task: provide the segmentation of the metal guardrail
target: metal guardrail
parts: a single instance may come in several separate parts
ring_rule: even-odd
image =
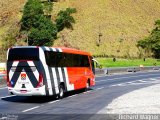
[[[160,66],[149,66],[145,67],[126,67],[112,68],[108,68],[96,69],[95,72],[96,70],[96,75],[105,74],[119,73],[124,72],[136,72],[141,71],[156,70],[160,70]]]

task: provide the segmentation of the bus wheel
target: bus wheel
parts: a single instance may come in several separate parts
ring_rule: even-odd
[[[64,97],[64,88],[61,84],[59,87],[59,91],[58,98],[61,99]]]
[[[89,79],[86,84],[86,91],[89,89],[90,85]]]

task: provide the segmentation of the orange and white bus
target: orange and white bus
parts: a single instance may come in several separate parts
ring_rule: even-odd
[[[74,49],[62,47],[54,47],[56,48],[48,47],[25,46],[21,46],[23,47],[13,47],[9,49],[8,48],[7,59],[7,84],[10,95],[11,94],[23,96],[47,96],[58,95],[60,99],[61,98],[63,97],[65,92],[85,88],[87,88],[95,85],[95,75],[94,62],[92,57],[90,53]]]

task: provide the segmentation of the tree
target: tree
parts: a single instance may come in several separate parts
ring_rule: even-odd
[[[43,46],[43,45],[47,46],[51,46],[53,44],[53,40],[57,38],[57,29],[55,24],[53,24],[51,20],[45,15],[44,14],[44,10],[43,5],[42,5],[40,0],[28,0],[28,1],[24,7],[23,16],[21,22],[21,32],[25,33],[26,32],[23,31],[27,31],[26,34],[27,34],[28,38],[28,41],[29,45],[34,45]]]
[[[29,45],[36,45],[41,46],[43,45],[48,46],[52,46],[53,42],[57,37],[57,33],[61,31],[66,27],[67,28],[73,29],[72,23],[75,23],[75,21],[71,14],[76,12],[76,9],[74,8],[68,8],[64,11],[61,10],[57,15],[56,24],[53,23],[50,18],[51,16],[51,12],[53,8],[53,3],[50,2],[50,1],[42,3],[41,0],[28,0],[24,7],[23,15],[21,21],[21,28],[19,37],[20,36],[28,36],[26,37],[20,37],[24,39],[24,38],[28,40],[25,41],[28,41]]]
[[[57,38],[57,30],[56,25],[52,23],[49,19],[43,16],[40,17],[42,18],[38,18],[40,19],[36,22],[37,26],[36,28],[32,28],[30,31],[29,36],[28,34],[29,45],[35,45],[44,46],[42,45],[48,46],[52,46],[53,44],[53,40]]]
[[[70,15],[76,12],[76,9],[74,8],[68,8],[65,10],[61,10],[58,14],[56,20],[56,24],[58,31],[61,31],[65,28],[73,29],[73,28],[72,24],[76,22],[75,21],[73,17],[73,16]]]
[[[29,30],[33,27],[37,27],[37,23],[36,25],[38,19],[42,16],[44,15],[42,3],[41,5],[40,0],[27,0],[29,1],[25,4],[23,14],[21,21],[21,30]]]
[[[44,2],[43,4],[44,14],[47,15],[51,15],[51,13],[53,9],[53,3],[51,2]]]
[[[150,50],[154,53],[154,57],[156,58],[160,58],[160,20],[156,20],[158,21],[155,21],[155,27],[156,25],[155,29],[153,29],[150,35],[148,35],[150,36],[142,40],[138,41],[138,42],[137,46],[142,48],[146,50]]]

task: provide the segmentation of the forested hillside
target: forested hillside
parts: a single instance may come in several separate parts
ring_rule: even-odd
[[[73,15],[76,21],[73,27],[73,30],[64,30],[58,34],[59,39],[55,41],[54,46],[65,46],[72,47],[88,51],[95,55],[104,55],[112,57],[112,56],[121,57],[138,57],[141,52],[136,46],[138,40],[142,39],[150,34],[151,30],[154,28],[154,24],[155,20],[160,19],[160,0],[59,0],[59,2],[55,2],[53,6],[53,10],[51,19],[54,21],[56,19],[55,17],[59,11],[68,7],[76,8],[77,12]],[[12,28],[17,27],[22,15],[22,10],[26,0],[0,0],[0,45],[3,38],[7,31]]]
[[[96,55],[103,55],[125,57],[137,57],[141,55],[141,50],[138,50],[136,46],[138,40],[142,39],[150,34],[151,30],[154,28],[154,24],[155,20],[160,19],[160,0],[61,0],[61,2],[55,3],[54,7],[53,20],[55,15],[59,9],[69,7],[74,7],[77,9],[77,13],[74,16],[76,20],[76,24],[74,26],[74,31],[66,30],[60,35],[64,37],[58,39],[65,39],[68,43],[68,44],[72,46],[80,49],[89,51]],[[63,41],[57,40],[55,45],[61,45]],[[100,44],[99,41],[99,34],[100,36]]]

